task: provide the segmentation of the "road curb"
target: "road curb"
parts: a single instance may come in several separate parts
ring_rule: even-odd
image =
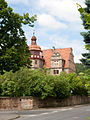
[[[10,120],[14,120],[20,118],[20,115],[17,116],[13,118],[7,119]]]

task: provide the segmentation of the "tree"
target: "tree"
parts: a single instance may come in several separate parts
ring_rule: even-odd
[[[79,74],[80,72],[84,72],[85,70],[85,68],[83,64],[81,63],[75,63],[75,65],[76,73]]]
[[[90,1],[89,0],[85,0],[85,3],[87,7],[86,8],[82,8],[81,6],[77,4],[79,8],[78,9],[81,15],[81,20],[82,18],[84,28],[88,31],[87,32],[83,32],[80,34],[84,37],[85,47],[87,51],[88,49],[88,52],[87,53],[83,53],[82,56],[84,57],[80,60],[82,63],[82,65],[83,63],[86,68],[90,68]]]
[[[87,69],[83,75],[84,80],[85,78],[86,84],[85,84],[87,91],[88,89],[88,94],[90,97],[90,67],[88,70]]]
[[[28,13],[24,14],[22,15],[24,16],[19,15],[18,13],[14,13],[12,8],[7,6],[9,5],[7,3],[5,0],[0,0],[0,73],[2,74],[5,72],[3,71],[8,71],[12,70],[14,72],[20,69],[20,67],[25,66],[30,66],[30,62],[31,62],[29,58],[30,56],[30,50],[29,52],[28,47],[26,41],[26,40],[23,29],[22,30],[22,25],[27,25],[27,24],[31,27],[35,26],[33,24],[36,19],[36,15],[31,17],[32,18],[30,18]]]

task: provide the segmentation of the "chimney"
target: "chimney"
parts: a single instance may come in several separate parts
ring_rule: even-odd
[[[52,47],[54,52],[55,49],[55,46]]]

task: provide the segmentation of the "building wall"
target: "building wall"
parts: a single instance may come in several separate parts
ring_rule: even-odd
[[[74,57],[72,51],[71,51],[68,62],[68,67],[69,71],[67,71],[72,73],[75,72],[75,68]]]
[[[32,59],[32,64],[31,68],[34,69],[42,68],[43,66],[43,60],[41,59]]]
[[[61,67],[62,69],[62,63],[63,65],[62,60],[63,59],[55,59],[51,60],[51,68],[56,68]]]
[[[69,70],[69,68],[65,68],[64,71],[67,73],[69,73],[70,68]]]
[[[63,60],[60,54],[56,51],[55,51],[53,55],[51,57],[51,69],[50,67],[51,72],[50,72],[53,76],[54,72],[55,71],[57,70],[59,75],[61,71],[62,73],[63,69]]]
[[[72,53],[68,53],[69,55],[69,59],[67,64],[67,68],[64,68],[64,65],[66,61],[63,59],[62,58],[59,52],[55,50],[55,52],[53,49],[53,54],[50,59],[49,64],[50,62],[50,67],[47,69],[50,69],[50,74],[54,75],[52,74],[54,74],[54,70],[60,71],[59,72],[59,73],[63,71],[68,72],[66,73],[71,73],[75,72],[74,55],[73,57],[72,49],[70,49],[71,51],[70,52]],[[39,59],[35,58],[37,59],[32,59],[32,67],[30,68],[34,69],[43,68],[44,66],[44,59]],[[36,63],[37,60],[37,65]]]
[[[28,110],[38,108],[53,107],[59,107],[70,106],[84,104],[89,104],[90,102],[90,97],[84,96],[71,96],[65,99],[58,99],[51,97],[45,98],[47,99],[42,100],[37,97],[16,97],[18,98],[10,97],[0,97],[0,110]]]

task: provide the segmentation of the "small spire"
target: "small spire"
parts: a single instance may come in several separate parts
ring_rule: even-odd
[[[33,35],[31,39],[31,43],[32,45],[36,45],[36,41],[37,39],[35,35],[35,30],[33,30]]]
[[[52,50],[55,50],[55,46],[51,47],[54,49]]]

